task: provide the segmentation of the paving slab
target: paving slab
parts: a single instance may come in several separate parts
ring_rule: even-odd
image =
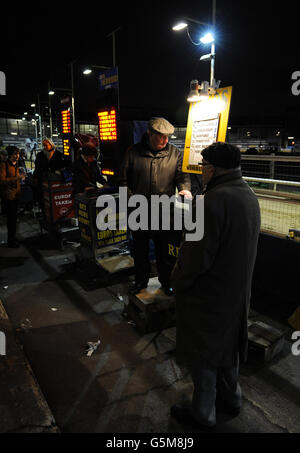
[[[58,427],[33,373],[32,369],[15,337],[13,328],[8,317],[1,301],[0,302],[0,331],[5,334],[6,344],[6,355],[0,355],[0,433],[59,433]]]

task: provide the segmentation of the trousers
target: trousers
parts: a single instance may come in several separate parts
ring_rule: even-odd
[[[195,418],[201,423],[208,426],[214,426],[216,423],[216,400],[224,404],[227,408],[232,410],[239,409],[242,404],[242,392],[238,382],[239,368],[239,361],[237,356],[236,364],[231,367],[213,367],[204,359],[200,359],[197,364],[190,369],[194,386],[192,402],[192,412]]]
[[[7,218],[7,228],[8,242],[12,242],[15,241],[16,237],[17,216],[18,208],[18,200],[5,200],[5,211]]]
[[[159,282],[160,282],[162,286],[170,287],[170,276],[174,266],[176,257],[169,255],[169,243],[179,243],[182,234],[181,231],[169,232],[171,231],[149,231],[140,230],[136,231],[132,231],[133,247],[133,255],[135,266],[135,282],[146,287],[148,283],[150,274],[149,245],[150,238],[154,243],[157,269]]]

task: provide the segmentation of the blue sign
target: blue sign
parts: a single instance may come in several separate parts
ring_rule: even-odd
[[[118,68],[116,67],[104,71],[100,73],[99,79],[100,81],[100,90],[102,90],[110,88],[118,88]]]

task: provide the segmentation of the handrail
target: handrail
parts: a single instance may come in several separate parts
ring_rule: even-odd
[[[279,161],[294,162],[300,162],[300,156],[288,156],[260,155],[245,155],[241,154],[241,159],[244,160],[248,160],[267,161],[274,161],[281,162]]]
[[[244,176],[243,179],[250,182],[257,182],[273,184],[278,184],[290,186],[300,187],[300,182],[293,181],[279,180],[263,178],[259,178],[251,177]]]

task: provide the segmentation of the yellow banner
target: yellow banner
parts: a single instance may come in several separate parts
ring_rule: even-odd
[[[182,171],[184,172],[202,174],[202,166],[198,164],[202,163],[202,150],[214,142],[219,141],[225,142],[229,115],[232,91],[232,86],[217,89],[215,95],[209,96],[207,100],[194,102],[190,104],[187,127]]]

